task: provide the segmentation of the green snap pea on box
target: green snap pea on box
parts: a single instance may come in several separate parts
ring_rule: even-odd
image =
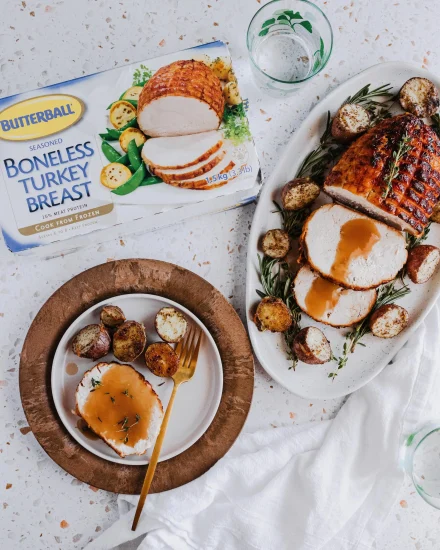
[[[10,251],[39,253],[46,256],[125,234],[166,226],[192,216],[231,208],[252,201],[260,191],[257,181],[259,167],[246,115],[247,102],[242,100],[227,46],[220,41],[10,97],[0,99],[0,214],[4,242]]]

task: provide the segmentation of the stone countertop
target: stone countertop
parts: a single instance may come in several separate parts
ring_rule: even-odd
[[[2,15],[0,23],[0,96],[5,96],[152,57],[217,39],[223,39],[229,43],[242,90],[250,101],[249,117],[265,178],[269,175],[290,136],[313,106],[330,90],[360,70],[382,61],[405,60],[440,73],[440,58],[435,49],[439,44],[437,23],[440,1],[418,2],[412,0],[385,3],[379,0],[318,2],[329,17],[335,34],[335,46],[331,60],[323,72],[294,96],[286,100],[278,100],[261,94],[252,81],[246,57],[245,35],[248,23],[260,4],[259,0],[236,2],[232,0],[168,0],[74,1],[1,1]],[[227,297],[245,322],[245,271],[247,239],[255,205],[249,205],[240,209],[195,219],[155,232],[108,242],[50,260],[8,257],[0,262],[0,418],[3,428],[0,433],[0,539],[8,549],[79,549],[117,518],[116,496],[81,483],[57,467],[47,456],[29,431],[21,406],[18,388],[18,367],[20,351],[29,325],[44,301],[63,283],[79,272],[110,259],[148,257],[176,263],[204,277]],[[342,400],[310,402],[292,395],[272,380],[257,364],[254,401],[245,427],[247,431],[331,418],[341,405]],[[385,550],[436,549],[440,538],[440,515],[417,495],[407,479],[374,547]]]

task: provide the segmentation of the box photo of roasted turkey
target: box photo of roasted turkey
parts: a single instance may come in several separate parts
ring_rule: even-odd
[[[227,46],[221,41],[194,48],[10,97],[0,99],[0,207],[3,236],[7,248],[13,252],[20,252],[105,230],[106,238],[113,235],[109,228],[143,230],[171,224],[189,216],[232,207],[253,199],[259,190],[256,184],[259,166],[246,115],[246,102],[242,99]]]

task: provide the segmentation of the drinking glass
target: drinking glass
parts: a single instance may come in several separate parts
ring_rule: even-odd
[[[417,491],[426,502],[435,508],[440,509],[440,420],[424,427],[419,431],[409,435],[405,440],[402,450],[402,462],[406,473],[410,476]]]
[[[294,92],[302,85],[322,70],[326,65],[331,55],[333,43],[333,35],[331,26],[327,18],[320,8],[307,0],[272,0],[257,11],[250,23],[247,34],[247,45],[252,71],[257,82],[268,94],[280,97],[286,96]]]

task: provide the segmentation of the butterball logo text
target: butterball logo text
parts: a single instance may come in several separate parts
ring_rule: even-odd
[[[37,139],[63,131],[79,121],[84,113],[84,104],[80,99],[64,94],[54,94],[36,97],[12,105],[0,112],[0,139],[15,141],[24,141]]]

